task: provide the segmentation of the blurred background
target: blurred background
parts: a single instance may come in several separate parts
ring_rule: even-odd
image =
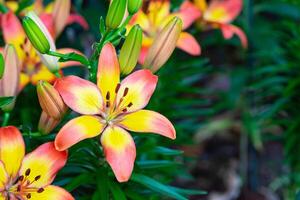
[[[160,183],[171,185],[167,188],[177,191],[189,196],[188,199],[195,200],[207,199],[212,200],[255,200],[300,199],[300,83],[300,0],[243,0],[243,12],[233,23],[243,29],[247,36],[249,44],[247,49],[242,48],[238,36],[226,41],[219,30],[202,31],[196,23],[188,29],[202,46],[202,56],[191,56],[177,49],[168,62],[159,72],[159,82],[158,87],[148,107],[168,117],[176,127],[177,139],[173,141],[154,135],[139,136],[135,138],[138,155],[136,171],[153,178]],[[90,56],[92,43],[99,40],[99,25],[100,16],[106,16],[109,0],[73,0],[73,10],[81,14],[88,21],[90,28],[87,32],[76,24],[67,27],[57,41],[57,47],[73,47]],[[103,181],[85,178],[84,174],[93,170],[85,163],[78,163],[77,157],[85,158],[86,152],[71,155],[70,162],[57,179],[57,183],[64,186],[80,199],[97,199],[96,193],[103,190]],[[40,110],[31,110],[29,106],[35,104],[39,107],[36,95],[29,95],[36,90],[33,86],[29,86],[21,93],[17,103],[19,110],[13,113],[16,125],[22,123],[23,129],[32,129],[38,121]],[[119,186],[129,199],[177,199],[165,191],[161,185],[141,185],[139,181],[133,180],[132,182]],[[83,76],[86,71],[76,68],[67,68],[66,73],[76,73]],[[171,0],[172,10],[177,11],[183,0]],[[90,144],[86,141],[72,150],[76,152],[82,146]]]

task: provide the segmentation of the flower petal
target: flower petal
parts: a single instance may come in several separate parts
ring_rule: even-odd
[[[177,47],[190,54],[191,55],[196,56],[201,54],[201,48],[196,39],[190,34],[186,32],[182,32],[180,35],[176,45],[177,45]]]
[[[103,102],[101,94],[99,90],[96,85],[88,81],[78,77],[74,76],[69,76],[57,80],[55,87],[58,90],[64,101],[71,109],[79,113],[84,114],[99,114],[101,110],[103,107]]]
[[[234,33],[235,34],[239,37],[243,47],[246,48],[248,47],[248,42],[247,37],[243,31],[238,27],[230,24],[222,24],[221,26],[221,30],[225,39],[229,39],[233,37]]]
[[[243,1],[241,0],[226,0],[222,1],[218,0],[213,0],[209,5],[209,6],[204,14],[204,19],[208,21],[223,23],[229,23],[231,22],[238,16],[242,9],[243,3]]]
[[[69,15],[67,22],[68,25],[75,23],[79,24],[83,29],[88,30],[89,28],[89,26],[87,22],[81,15],[72,13],[72,14]]]
[[[146,57],[147,54],[149,49],[149,46],[143,45],[141,49],[141,50],[138,62],[142,65],[144,64]]]
[[[13,12],[9,12],[5,14],[2,14],[1,19],[1,25],[3,32],[4,39],[6,44],[11,44],[15,47],[20,60],[23,60],[25,57],[25,53],[22,49],[21,46],[24,42],[26,37],[25,33],[18,18],[17,18]]]
[[[22,72],[20,74],[20,82],[18,90],[19,92],[24,89],[26,85],[30,82],[30,77],[26,74]]]
[[[31,194],[30,192],[31,196],[30,200],[75,200],[73,196],[72,198],[72,195],[64,189],[53,185],[50,185],[43,188],[44,189],[43,192],[37,193],[39,192],[33,192]],[[27,199],[25,195],[24,199]]]
[[[20,177],[22,174],[27,180],[31,181],[30,187],[34,187],[38,188],[46,186],[52,183],[53,180],[58,172],[66,163],[68,155],[66,151],[58,151],[56,150],[53,142],[50,142],[43,144],[30,153],[25,156],[19,173]]]
[[[170,1],[168,0],[161,1],[159,0],[157,1],[151,1],[149,2],[148,11],[148,18],[151,22],[151,25],[155,27],[159,27],[163,24],[162,23],[168,16],[170,12]]]
[[[9,178],[5,168],[4,164],[0,159],[0,191],[3,191],[4,190],[8,180],[9,180]],[[1,196],[0,198],[1,200]]]
[[[4,127],[0,128],[0,160],[4,163],[7,174],[12,178],[15,178],[19,170],[22,161],[25,154],[25,146],[23,138],[21,134],[17,128],[12,126],[7,126],[9,127]]]
[[[34,74],[32,74],[31,79],[31,83],[34,85],[36,85],[39,80],[43,80],[51,83],[56,79],[56,76],[50,72],[48,68],[46,66],[42,64],[40,67],[40,69]]]
[[[128,181],[132,173],[136,156],[136,151],[135,144],[132,138],[128,132],[121,128],[116,126],[111,127],[107,127],[103,133],[101,140],[102,145],[104,149],[105,156],[107,161],[111,167],[116,177],[119,182],[124,182]]]
[[[207,8],[207,0],[195,0],[193,1],[195,5],[198,9],[200,9],[201,12],[204,12]]]
[[[117,94],[117,102],[119,102],[118,107],[121,111],[122,110],[126,109],[126,112],[131,112],[144,108],[148,103],[156,87],[157,82],[158,78],[155,74],[154,76],[150,70],[143,69],[145,70],[140,70],[136,71],[125,78],[121,83],[120,89],[119,90]]]
[[[129,23],[127,27],[128,33],[132,26],[136,25],[134,24],[139,24],[139,25],[142,29],[142,30],[147,32],[150,31],[151,31],[151,24],[147,15],[141,10],[139,10],[132,18]]]
[[[148,110],[142,110],[128,114],[123,117],[121,122],[119,122],[120,126],[134,132],[149,132],[159,134],[166,137],[173,139],[177,138],[176,137],[176,133],[175,129],[172,124],[167,118],[160,114],[156,112]]]
[[[101,53],[100,53],[97,76],[97,84],[100,89],[102,96],[106,98],[106,103],[109,102],[109,105],[113,105],[112,104],[115,99],[116,93],[116,88],[120,81],[120,68],[117,55],[116,56],[116,51],[114,47],[111,43],[107,43],[102,49]]]
[[[98,135],[102,132],[104,128],[104,124],[101,123],[101,119],[95,116],[89,116],[85,115],[87,116],[81,116],[71,120],[65,125],[62,128],[57,135],[55,139],[55,146],[57,150],[65,150],[77,143],[85,139],[94,137]]]
[[[194,21],[200,17],[201,16],[201,12],[200,11],[194,4],[187,0],[181,5],[178,15],[177,13],[177,17],[178,16],[182,19],[183,23],[183,29],[185,29],[192,25]]]
[[[56,35],[57,36],[61,33],[66,25],[70,14],[71,6],[71,0],[56,0],[54,3],[53,7],[53,11],[52,16],[53,14],[54,23],[55,27]]]

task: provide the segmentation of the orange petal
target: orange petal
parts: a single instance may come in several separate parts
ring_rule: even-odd
[[[30,153],[25,156],[20,170],[19,175],[24,175],[25,178],[31,182],[30,187],[34,187],[38,188],[47,186],[47,185],[51,184],[59,170],[65,165],[67,160],[67,156],[68,156],[66,151],[58,151],[56,150],[53,142],[49,142],[40,146]]]
[[[1,18],[2,28],[4,39],[6,44],[11,44],[15,46],[16,50],[20,60],[22,60],[22,62],[25,57],[25,54],[20,45],[21,45],[24,43],[26,36],[24,31],[19,20],[12,11],[2,15]]]
[[[218,0],[213,0],[210,4],[205,13],[204,14],[204,19],[208,21],[210,21],[222,23],[229,23],[231,22],[238,16],[242,9],[243,5],[243,1],[241,0],[226,0],[222,1]]]
[[[75,13],[71,14],[70,14],[68,18],[67,23],[69,25],[75,23],[79,24],[83,29],[88,30],[89,28],[89,26],[87,22],[81,15],[77,14],[73,14]]]
[[[178,16],[182,19],[183,23],[183,29],[185,29],[192,25],[195,21],[197,19],[201,16],[201,12],[200,11],[194,4],[187,0],[181,5],[178,15],[177,13],[177,17]]]
[[[101,140],[102,145],[104,149],[105,156],[107,161],[111,167],[116,177],[119,182],[124,182],[128,181],[132,173],[136,156],[136,151],[135,144],[132,138],[129,133],[120,127],[115,126],[113,127],[107,127],[103,133]]]
[[[31,195],[31,196],[30,200],[75,200],[73,196],[72,198],[72,195],[64,189],[53,185],[50,185],[43,188],[43,192],[37,193],[39,192],[34,192],[30,193]],[[25,195],[23,198],[26,199],[27,199]]]
[[[201,9],[199,10],[203,13],[207,8],[207,0],[195,0],[193,1],[195,5],[198,9]]]
[[[176,133],[175,129],[172,124],[167,118],[160,114],[156,112],[148,110],[142,110],[128,114],[123,117],[121,122],[119,124],[123,127],[131,131],[138,132],[149,132],[159,134],[166,137],[173,139],[177,138],[176,137]]]
[[[170,1],[168,0],[159,0],[155,1],[150,1],[148,8],[148,17],[151,22],[151,26],[158,27],[159,27],[163,24],[162,23],[168,16],[170,12]]]
[[[60,150],[65,150],[77,143],[85,139],[95,137],[100,134],[103,130],[105,126],[101,123],[101,119],[95,116],[82,116],[71,120],[65,125],[62,128],[57,135],[55,139],[55,145],[56,149]]]
[[[15,178],[18,172],[21,165],[21,163],[25,154],[25,146],[23,138],[21,134],[17,128],[12,126],[7,126],[9,127],[4,127],[0,128],[0,160],[4,163],[5,167],[7,173],[12,179]]]
[[[79,62],[75,61],[69,61],[67,62],[60,62],[59,64],[61,69],[62,68],[73,66],[79,66],[83,65]],[[65,54],[70,53],[74,53],[72,52],[82,55],[84,54],[79,51],[75,49],[69,48],[60,48],[62,49],[57,49],[57,52]]]
[[[57,80],[55,87],[58,90],[64,101],[71,109],[79,113],[84,114],[99,114],[103,108],[103,102],[101,94],[99,90],[96,85],[88,81],[78,77],[74,76],[69,76]]]
[[[126,109],[128,111],[126,112],[131,112],[144,108],[148,103],[156,87],[157,81],[158,81],[158,77],[157,76],[152,74],[153,73],[149,70],[138,70],[126,77],[121,83],[121,85],[117,95],[117,102],[121,102],[118,106],[120,110]]]
[[[120,68],[117,55],[116,56],[116,51],[113,45],[109,43],[107,43],[102,49],[99,59],[97,78],[97,84],[100,89],[102,96],[106,98],[106,104],[108,101],[111,106],[116,96],[116,88],[120,81]]]
[[[58,36],[63,30],[66,25],[70,14],[71,4],[71,0],[57,0],[54,2],[53,9],[53,13],[52,13],[54,21],[55,28],[56,32],[56,36]]]
[[[39,80],[43,80],[51,83],[56,79],[56,77],[53,73],[52,74],[49,70],[45,65],[41,65],[39,70],[34,74],[31,77],[31,83],[34,85],[36,85]]]
[[[148,16],[141,10],[139,11],[134,15],[130,21],[128,27],[127,25],[128,33],[130,29],[133,25],[137,24],[141,27],[143,31],[147,31],[145,32],[151,31],[151,26]]]
[[[230,24],[222,24],[221,26],[221,30],[225,39],[229,39],[233,37],[234,33],[235,34],[239,37],[243,47],[246,48],[248,47],[248,42],[247,37],[243,31],[238,27]]]
[[[181,33],[176,45],[177,45],[177,47],[190,54],[191,55],[196,56],[201,54],[201,48],[196,39],[190,34],[186,32],[183,32]]]
[[[148,52],[149,48],[149,46],[142,46],[138,62],[142,65],[144,64],[146,56]]]

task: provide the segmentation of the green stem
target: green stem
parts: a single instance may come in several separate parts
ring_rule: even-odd
[[[39,137],[43,135],[39,132],[30,132],[28,133],[23,133],[22,132],[23,136],[35,137]]]
[[[87,58],[86,57],[81,55],[74,52],[69,53],[65,54],[60,53],[55,51],[49,51],[48,54],[49,55],[61,58],[67,60],[65,61],[69,61],[70,60],[79,62],[88,68],[90,68],[90,64]]]
[[[9,112],[5,112],[3,118],[2,127],[7,126],[8,122],[9,122],[10,114]]]

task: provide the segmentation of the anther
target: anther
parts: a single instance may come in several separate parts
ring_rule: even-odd
[[[41,175],[39,175],[35,177],[35,181],[39,180],[41,177]]]
[[[128,108],[132,106],[133,104],[131,101],[127,106]]]
[[[106,105],[107,108],[110,107],[110,102],[108,101],[107,100]]]
[[[28,176],[29,176],[31,171],[32,170],[28,169],[25,171],[25,175]]]
[[[124,91],[123,96],[124,98],[128,93],[129,89],[126,87]]]
[[[18,179],[18,181],[23,181],[24,180],[24,176],[22,174]]]
[[[20,192],[21,190],[21,186],[19,184],[17,187],[17,192]]]
[[[127,109],[126,108],[121,111],[123,112],[127,112]]]
[[[109,90],[106,94],[106,100],[109,100],[110,98],[110,94]]]
[[[121,85],[122,84],[118,83],[115,90],[115,93],[118,93],[119,90]]]
[[[27,199],[30,199],[31,198],[31,194],[29,193],[26,195]]]
[[[44,190],[44,188],[39,188],[37,191],[37,193],[42,193]]]

